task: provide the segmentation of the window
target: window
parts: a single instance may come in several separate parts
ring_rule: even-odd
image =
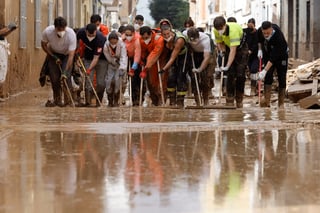
[[[306,35],[306,49],[309,49],[310,47],[310,38],[311,34],[310,36],[311,26],[310,27],[311,23],[310,18],[311,20],[310,13],[310,1],[307,1],[306,4],[307,4],[306,7],[306,11],[307,9],[306,13],[307,17],[306,18],[306,32],[307,30]]]
[[[20,30],[19,47],[22,48],[26,48],[27,40],[27,34],[26,30],[27,22],[27,0],[20,0],[20,24],[19,28]]]
[[[41,29],[41,0],[35,0],[35,33],[34,31],[35,39],[35,46],[36,48],[40,48],[41,46],[41,40],[42,36]]]

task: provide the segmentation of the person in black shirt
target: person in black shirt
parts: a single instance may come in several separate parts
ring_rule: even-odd
[[[250,18],[247,24],[247,28],[245,29],[244,30],[246,34],[246,39],[248,46],[248,51],[249,55],[248,62],[248,67],[250,72],[251,86],[251,90],[250,95],[255,97],[256,93],[257,81],[257,75],[259,68],[259,58],[257,57],[258,51],[258,35],[257,30],[255,27],[255,20],[254,18]]]
[[[103,48],[106,41],[106,38],[101,32],[97,31],[97,28],[95,24],[89,24],[84,28],[80,29],[77,34],[77,39],[79,42],[79,48],[81,57],[84,59],[84,66],[85,64],[87,74],[89,75],[92,82],[94,77],[94,72],[96,72],[96,80],[97,84],[96,87],[96,91],[101,104],[105,88],[105,79],[107,68],[107,61],[103,53]],[[92,89],[88,81],[86,83],[86,89],[85,93],[86,97],[86,105],[91,105]],[[96,106],[100,105],[98,100]]]
[[[264,80],[264,99],[261,103],[261,107],[270,107],[270,102],[272,85],[273,81],[273,73],[276,68],[278,79],[279,84],[278,97],[278,108],[284,108],[284,101],[286,85],[286,79],[288,60],[288,46],[284,36],[278,25],[272,23],[268,21],[264,21],[258,31],[259,43],[259,49],[264,49],[263,59],[265,66],[263,70],[259,73],[258,80]]]

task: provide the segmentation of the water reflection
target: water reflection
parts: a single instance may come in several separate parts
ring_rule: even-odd
[[[225,131],[218,129],[214,131],[176,132],[113,134],[83,134],[57,131],[34,133],[12,134],[0,140],[0,212],[11,212],[126,212],[223,212],[232,212],[236,209],[243,212],[255,212],[261,209],[294,208],[299,209],[306,205],[320,205],[319,160],[320,142],[316,139],[320,136],[311,129],[301,129],[296,130],[290,129],[268,131],[252,129]],[[28,139],[29,143],[21,143],[21,138]]]

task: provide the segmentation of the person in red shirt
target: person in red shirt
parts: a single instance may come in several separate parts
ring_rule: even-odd
[[[130,63],[129,66],[129,70],[128,74],[132,79],[132,98],[133,106],[135,106],[139,105],[140,84],[140,80],[139,75],[141,68],[139,65],[141,57],[140,35],[135,33],[135,31],[134,26],[130,25],[129,25],[125,27],[123,36],[123,40],[125,43],[127,51],[128,58]]]
[[[159,65],[160,69],[165,65],[166,61],[166,54],[167,53],[163,52],[164,48],[164,41],[162,36],[154,32],[153,32],[151,28],[147,26],[140,27],[140,31],[141,39],[140,37],[141,53],[141,60],[144,65],[144,69],[141,72],[139,76],[143,79],[147,78],[147,83],[150,94],[150,97],[154,106],[157,106],[161,104],[161,93],[159,85],[158,69],[158,65],[157,61],[159,61]],[[162,80],[163,91],[164,95],[166,90],[166,85],[168,74],[162,74]]]

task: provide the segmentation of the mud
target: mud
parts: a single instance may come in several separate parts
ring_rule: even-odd
[[[257,107],[254,100],[248,100],[243,109],[231,110],[181,110],[150,107],[90,108],[44,108],[47,92],[42,89],[24,93],[0,103],[0,213],[41,212],[97,213],[104,212],[160,212],[184,213],[235,212],[320,212],[320,184],[318,180],[320,172],[320,139],[319,126],[320,116],[318,111],[302,110],[297,106],[286,103],[286,110],[264,109]]]

